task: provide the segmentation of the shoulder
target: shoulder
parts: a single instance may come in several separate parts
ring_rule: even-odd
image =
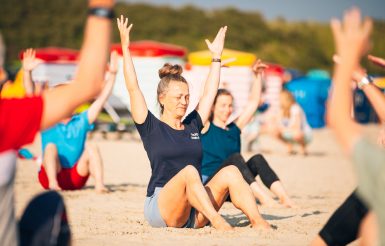
[[[187,115],[183,121],[183,124],[190,125],[194,125],[201,131],[204,126],[203,127],[203,123],[199,114],[198,111],[194,110],[192,112]]]
[[[237,125],[235,122],[231,122],[231,123],[227,125],[228,129],[231,131],[239,132],[240,134],[241,130]]]
[[[195,120],[197,120],[199,118],[200,120],[200,116],[198,112],[199,111],[194,110],[188,114],[183,121],[183,123],[188,124]]]

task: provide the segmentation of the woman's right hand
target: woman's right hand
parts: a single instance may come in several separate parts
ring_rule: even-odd
[[[336,50],[338,55],[342,58],[350,60],[353,59],[359,59],[367,49],[369,42],[369,38],[372,28],[372,22],[369,18],[362,21],[361,16],[360,10],[357,8],[353,8],[348,10],[345,14],[342,22],[334,18],[331,22],[331,28],[333,33]]]
[[[36,53],[34,49],[30,48],[23,52],[23,57],[22,64],[23,70],[30,72],[31,71],[37,67],[40,63],[36,58]]]
[[[117,24],[120,34],[122,48],[128,48],[130,43],[130,39],[129,37],[130,31],[133,25],[134,24],[130,24],[128,27],[128,18],[124,18],[122,14],[120,18],[117,18]]]

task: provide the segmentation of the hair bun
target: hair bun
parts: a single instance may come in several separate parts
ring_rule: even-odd
[[[169,63],[165,63],[163,67],[160,69],[159,70],[159,76],[161,79],[169,75],[181,75],[183,71],[183,68],[179,65],[177,64],[173,65]]]

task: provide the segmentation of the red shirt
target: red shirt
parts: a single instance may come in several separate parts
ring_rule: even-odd
[[[41,96],[36,96],[34,97],[29,97],[18,99],[0,99],[0,153],[9,150],[14,150],[18,149],[24,145],[32,142],[36,134],[40,129],[43,110],[43,100]]]

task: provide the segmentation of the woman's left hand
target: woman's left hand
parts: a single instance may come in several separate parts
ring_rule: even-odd
[[[255,63],[252,68],[253,72],[257,75],[258,74],[262,74],[266,68],[267,68],[269,67],[265,64],[259,59],[255,62]]]
[[[215,38],[212,43],[207,39],[205,41],[210,51],[215,58],[221,58],[221,55],[224,47],[225,37],[227,29],[227,26],[225,26],[220,28]]]

